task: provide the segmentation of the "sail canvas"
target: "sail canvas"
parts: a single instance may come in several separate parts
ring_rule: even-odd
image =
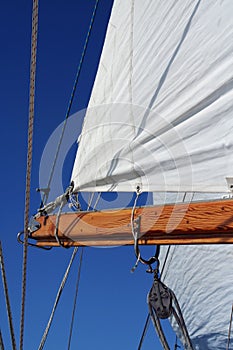
[[[233,124],[233,37],[233,2],[229,0],[178,0],[156,1],[127,0],[114,2],[99,67],[85,119],[72,175],[75,191],[135,191],[139,187],[141,191],[212,192],[228,192],[226,178],[232,176],[233,144],[232,138]],[[232,246],[178,246],[173,246],[164,271],[164,280],[177,294],[195,350],[225,349],[232,302]],[[160,255],[163,262],[166,252],[165,247]]]
[[[142,191],[186,191],[219,192],[227,191],[226,176],[232,176],[232,159],[233,99],[232,42],[233,23],[231,14],[233,5],[231,1],[194,1],[190,0],[182,1],[128,1],[114,1],[105,42],[97,74],[79,143],[79,147],[72,176],[76,190],[81,191],[134,191],[138,185]]]

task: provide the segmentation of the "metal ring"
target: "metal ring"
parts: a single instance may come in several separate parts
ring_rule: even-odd
[[[28,243],[30,242],[27,243],[29,247],[30,246],[40,249],[46,250],[50,250],[53,248],[51,247],[45,247],[37,246],[36,244]],[[21,235],[25,233],[24,231],[20,231],[17,235],[17,239],[19,243],[24,244],[26,243],[21,239]]]

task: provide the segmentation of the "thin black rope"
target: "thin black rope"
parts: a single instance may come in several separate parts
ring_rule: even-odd
[[[96,16],[97,8],[99,1],[100,0],[96,0],[95,3],[87,34],[84,44],[83,49],[77,71],[74,84],[72,90],[66,113],[62,130],[61,134],[57,148],[54,159],[49,178],[47,188],[49,192],[50,188],[55,169],[55,168],[60,150],[64,135],[68,119],[69,118],[75,94],[81,71],[82,66],[86,52],[90,36],[92,30],[95,17]],[[42,198],[43,205],[47,203],[46,202],[48,198],[48,193],[47,193],[43,195],[43,200]]]
[[[231,334],[232,323],[233,313],[233,304],[232,306],[230,320],[228,334],[228,336],[226,350],[229,350],[230,346]]]
[[[178,339],[177,334],[175,340],[174,350],[178,350],[177,349],[182,347],[178,345]]]
[[[61,296],[63,290],[71,268],[73,262],[75,257],[78,250],[78,248],[77,246],[74,250],[67,268],[61,283],[59,288],[57,294],[52,311],[50,317],[43,335],[39,346],[38,349],[38,350],[42,350],[46,341],[48,334],[50,328],[52,323],[55,312]]]
[[[138,350],[141,350],[143,343],[144,340],[149,327],[150,319],[150,312],[148,312],[148,313],[145,324],[143,330],[138,347]],[[170,247],[169,245],[166,255],[161,271],[160,277],[161,279],[165,266],[165,265],[167,261],[171,245]]]
[[[138,348],[138,350],[141,350],[142,344],[143,346],[143,342],[145,338],[149,325],[150,319],[150,312],[148,312],[147,318],[144,326],[142,334]],[[167,263],[167,262],[171,247],[171,245],[170,244],[167,250],[166,254],[161,271],[160,278],[163,276],[164,270]]]
[[[1,329],[0,330],[0,350],[4,350],[5,349],[4,346],[2,334]]]
[[[150,316],[155,329],[156,329],[157,333],[164,350],[170,350],[169,345],[168,346],[167,340],[164,334],[160,323],[155,311],[153,309],[150,303],[148,304],[149,308]]]
[[[80,260],[79,265],[77,277],[76,288],[75,292],[73,308],[71,321],[70,330],[69,338],[68,343],[68,348],[66,349],[70,350],[71,341],[72,337],[74,321],[75,313],[77,302],[77,300],[79,288],[81,274],[82,264],[84,248],[82,247],[80,256]]]
[[[148,329],[150,318],[150,314],[149,312],[143,329],[142,335],[140,339],[140,344],[139,342],[138,350],[141,350],[142,345],[146,334]],[[171,246],[170,244],[167,250],[163,265],[161,270],[160,279],[162,276],[168,259],[168,257],[170,253]],[[187,194],[186,191],[182,200],[182,202],[185,202],[186,194]],[[192,196],[190,200],[192,203],[193,198],[195,193],[192,193]],[[228,348],[225,350],[229,350]],[[233,306],[231,307],[233,308]],[[233,309],[232,310],[233,313]]]
[[[4,263],[3,253],[2,249],[1,240],[0,243],[0,262],[2,275],[2,279],[4,288],[4,293],[5,295],[7,312],[9,325],[11,338],[12,348],[14,350],[16,350],[16,344],[14,332],[13,322],[11,309],[10,305],[10,301],[8,289],[7,281]]]
[[[27,159],[26,182],[25,198],[24,221],[24,237],[23,256],[22,277],[21,308],[20,331],[20,350],[23,350],[24,324],[25,320],[25,311],[26,289],[27,262],[28,250],[28,236],[29,216],[30,198],[31,176],[32,162],[33,140],[34,113],[35,101],[35,85],[36,67],[37,45],[38,23],[38,0],[33,0],[32,19],[32,26],[31,49],[30,76],[30,83],[29,106],[28,129],[28,136]]]
[[[175,307],[172,307],[172,313],[178,325],[182,332],[182,336],[184,340],[184,345],[185,349],[190,350],[194,350],[192,345],[190,337],[185,323],[182,312],[177,299],[173,291],[171,289],[170,291],[172,296],[173,302]]]
[[[170,251],[171,247],[171,246],[170,244],[167,250],[163,265],[161,271],[160,277],[162,277],[164,271],[167,261]]]
[[[140,340],[138,347],[138,350],[140,350],[143,344],[143,342],[145,338],[149,325],[150,321],[150,313],[148,313],[145,324],[143,330]]]
[[[141,348],[143,344],[143,342],[145,338],[147,331],[149,327],[150,317],[150,312],[148,312],[147,318],[143,329],[142,336],[141,336],[138,348],[138,350],[141,350]],[[170,244],[167,250],[166,254],[161,271],[160,278],[162,277],[167,261],[170,251],[171,247],[171,246]]]

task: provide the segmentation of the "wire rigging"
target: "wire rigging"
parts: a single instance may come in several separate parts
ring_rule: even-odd
[[[2,279],[4,288],[4,291],[6,302],[7,311],[9,326],[11,338],[12,348],[14,350],[16,350],[16,344],[14,331],[12,315],[10,304],[10,300],[9,295],[7,281],[4,263],[3,253],[2,249],[1,240],[0,242],[0,262],[2,275]],[[0,343],[2,348],[4,349],[3,340],[0,332]]]
[[[42,201],[45,205],[48,198],[48,192],[49,192],[57,161],[60,150],[64,135],[68,119],[69,118],[74,98],[82,67],[84,59],[86,53],[89,40],[96,14],[99,1],[100,0],[96,0],[95,3],[93,11],[88,30],[84,44],[80,60],[77,70],[75,79],[70,98],[65,116],[64,122],[56,152],[50,174],[47,187],[47,193],[44,193]]]
[[[34,113],[35,103],[35,88],[36,66],[37,41],[38,27],[38,0],[33,0],[32,19],[32,26],[31,49],[30,78],[29,109],[28,132],[28,141],[27,158],[26,181],[25,199],[24,222],[24,237],[23,256],[22,279],[22,292],[21,309],[20,332],[20,350],[23,350],[24,324],[24,322],[26,291],[26,279],[27,269],[28,235],[29,217],[30,195],[31,178],[32,160],[33,138]]]
[[[67,279],[73,262],[76,255],[78,251],[78,247],[77,247],[75,248],[74,248],[70,261],[66,270],[63,278],[57,293],[53,308],[48,322],[41,340],[38,350],[42,350],[46,341],[52,322],[55,312],[61,296],[63,290]]]
[[[79,267],[78,270],[76,286],[74,300],[72,315],[70,329],[70,331],[68,343],[68,348],[66,349],[70,350],[72,336],[73,330],[74,320],[76,307],[78,294],[80,281],[82,265],[82,264],[84,249],[82,246],[80,257]]]

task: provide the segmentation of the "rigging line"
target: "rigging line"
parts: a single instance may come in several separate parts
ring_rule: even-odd
[[[88,204],[87,209],[88,212],[91,206],[92,200],[93,202],[94,194],[96,193],[93,192],[89,194]]]
[[[52,311],[50,317],[43,335],[39,346],[38,349],[38,350],[42,350],[46,341],[51,324],[57,307],[59,301],[63,290],[67,279],[70,271],[70,269],[75,257],[78,250],[78,247],[76,247],[73,252],[69,263],[63,278],[59,288],[57,294]]]
[[[3,339],[1,331],[1,328],[0,330],[0,350],[4,350],[5,349],[4,346]]]
[[[154,255],[147,260],[142,257],[140,251],[138,242],[140,237],[140,229],[141,215],[140,217],[139,215],[137,219],[134,219],[134,216],[138,199],[138,198],[141,193],[140,187],[138,186],[137,186],[135,202],[131,212],[131,227],[132,233],[134,240],[134,251],[137,259],[135,264],[133,268],[132,267],[131,272],[134,272],[137,267],[139,262],[148,266],[148,268],[147,272],[151,272],[151,274],[153,270],[152,266],[155,262],[159,263],[158,259],[160,250],[160,245],[156,244],[156,251]]]
[[[26,279],[27,269],[28,235],[29,217],[30,195],[31,177],[32,161],[33,131],[34,119],[35,97],[35,87],[36,65],[37,42],[38,24],[38,0],[33,0],[32,17],[32,26],[31,49],[30,76],[29,101],[29,109],[28,132],[27,162],[26,177],[25,204],[24,217],[24,238],[23,255],[22,278],[22,290],[21,309],[20,332],[20,350],[24,350],[23,349],[24,323],[26,291]]]
[[[136,350],[141,350],[141,348],[143,344],[143,342],[145,338],[149,325],[150,321],[150,313],[148,313],[146,321],[144,327],[140,340],[138,347],[138,349]]]
[[[169,254],[170,252],[171,246],[170,244],[167,250],[165,258],[163,264],[161,271],[160,277],[162,277],[165,267],[165,265],[166,265]]]
[[[233,303],[232,306],[230,320],[228,334],[228,336],[226,350],[229,350],[230,346],[231,334],[232,321],[233,315]]]
[[[95,203],[93,207],[93,212],[95,210],[97,205],[99,201],[101,196],[101,192],[99,192]]]
[[[166,254],[161,271],[161,278],[162,276],[164,271],[167,264],[168,257],[171,252],[170,253],[171,247],[171,245],[169,245]],[[169,264],[167,267],[167,272],[168,272],[170,265],[171,262],[173,258],[173,256],[177,247],[177,245],[176,245],[172,247],[174,248],[173,249],[172,254],[170,259]],[[189,203],[192,202],[195,194],[195,192],[192,192],[191,197],[187,202]],[[182,197],[182,201],[184,204],[186,199],[187,193],[188,192],[184,192],[183,199]],[[163,278],[166,278],[166,274],[165,277]]]
[[[72,316],[70,330],[68,345],[68,348],[66,349],[70,350],[71,341],[73,329],[74,320],[76,307],[77,301],[77,299],[79,288],[81,274],[82,264],[84,248],[82,246],[80,257],[79,267],[78,270],[76,286],[75,294],[73,307]]]
[[[2,275],[2,279],[4,288],[4,292],[6,301],[7,312],[9,325],[11,338],[12,345],[12,349],[15,350],[16,350],[16,344],[14,332],[13,322],[11,309],[10,304],[10,300],[8,290],[7,280],[6,275],[4,263],[3,253],[2,249],[1,240],[0,243],[0,262]]]
[[[173,291],[171,290],[170,290],[175,307],[176,308],[172,307],[173,311],[173,314],[176,321],[183,334],[185,344],[184,345],[185,348],[187,348],[187,350],[194,350],[192,345],[190,337],[185,323],[182,312],[177,299]]]
[[[147,318],[143,329],[142,336],[141,336],[138,348],[138,350],[141,350],[141,348],[143,344],[144,338],[145,340],[146,333],[147,333],[150,321],[150,312],[148,312]],[[161,271],[160,278],[162,277],[164,270],[169,254],[171,246],[170,244],[167,250],[165,258]]]
[[[176,335],[174,347],[174,350],[178,350],[177,349],[182,347],[178,345],[178,339],[177,335]]]
[[[171,247],[171,245],[169,245],[167,250],[165,258],[163,264],[161,271],[160,277],[162,277],[165,267],[167,263],[168,257],[170,253]],[[187,191],[186,193],[185,191],[182,199],[183,204],[184,203],[187,195]],[[194,196],[194,192],[193,191],[191,199],[188,201],[192,202]],[[175,251],[176,246],[174,249]],[[174,255],[174,250],[173,253]]]
[[[164,335],[162,328],[155,311],[154,311],[152,307],[149,302],[149,306],[150,316],[155,329],[157,330],[157,333],[164,350],[170,350],[170,349],[165,336]]]
[[[144,326],[141,338],[139,343],[138,350],[141,350],[141,348],[143,344],[144,338],[145,340],[146,333],[147,333],[150,321],[150,312],[148,312],[147,318]],[[160,278],[162,277],[164,270],[169,254],[171,246],[170,244],[167,250],[165,258],[161,271]]]
[[[137,259],[135,264],[131,270],[131,272],[134,272],[137,267],[139,262],[141,258],[140,252],[138,249],[137,240],[138,242],[138,232],[136,232],[135,228],[134,219],[135,211],[137,203],[139,197],[141,192],[140,193],[140,188],[138,185],[136,191],[136,196],[135,198],[133,207],[131,213],[131,227],[132,233],[134,240],[134,248],[135,254]]]
[[[142,334],[138,348],[138,350],[140,350],[146,335],[149,325],[150,317],[150,313],[148,312],[147,318],[144,326]],[[169,245],[167,250],[166,254],[161,271],[160,276],[160,278],[162,278],[164,271],[168,258],[171,249],[171,245]],[[182,202],[184,202],[187,194],[187,192],[185,192],[183,197]],[[195,193],[193,192],[190,201],[191,203],[193,199]],[[227,348],[226,350],[228,350]],[[174,254],[174,251],[173,252]]]
[[[75,79],[67,109],[64,122],[59,141],[55,155],[48,182],[47,188],[50,189],[50,187],[54,172],[61,146],[65,131],[67,123],[67,121],[69,117],[75,94],[81,71],[82,66],[86,52],[90,36],[92,30],[95,17],[99,0],[96,0],[95,3],[90,22],[88,30],[84,44],[80,60],[77,70]],[[47,197],[44,193],[43,197],[42,202],[47,201]]]

